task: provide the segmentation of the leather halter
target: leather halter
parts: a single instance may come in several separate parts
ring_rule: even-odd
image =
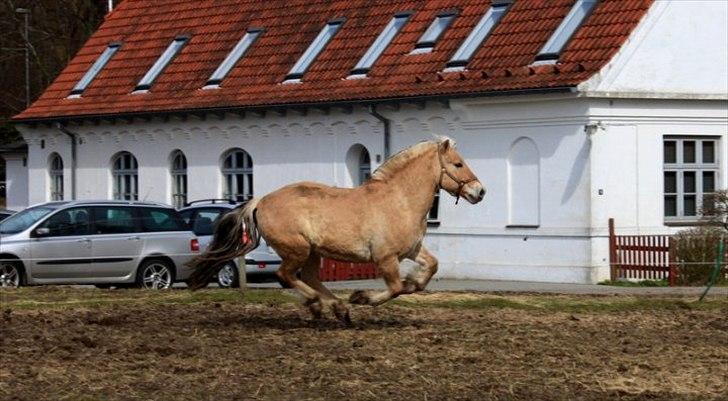
[[[438,189],[442,189],[442,180],[444,175],[446,175],[456,183],[458,184],[458,188],[456,194],[455,193],[456,199],[455,204],[457,205],[462,194],[462,190],[464,186],[472,182],[477,180],[477,178],[469,179],[471,180],[461,181],[446,169],[443,158],[443,154],[441,151],[440,145],[438,145],[437,153],[441,169],[440,174],[438,185]]]

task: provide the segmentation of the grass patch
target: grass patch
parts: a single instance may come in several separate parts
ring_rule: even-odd
[[[599,282],[598,285],[614,286],[623,287],[668,287],[669,284],[667,280],[648,280],[634,281],[614,280],[616,281],[608,280],[604,280],[606,281]]]
[[[455,309],[499,309],[506,308],[533,311],[564,312],[575,313],[604,313],[637,311],[700,310],[717,310],[724,309],[728,312],[728,299],[721,297],[710,298],[700,302],[693,298],[678,298],[619,296],[602,297],[596,296],[565,296],[521,295],[505,296],[487,295],[483,294],[461,297],[428,299],[428,295],[397,299],[394,304],[410,307],[437,307]]]
[[[0,289],[0,308],[19,310],[69,310],[81,308],[97,308],[134,305],[187,305],[213,303],[278,305],[300,303],[300,298],[290,291],[275,289],[251,289],[244,292],[227,289],[207,289],[194,292],[179,289],[159,291],[133,289],[107,290],[58,286],[42,286],[16,289]],[[696,302],[697,297],[639,296],[546,295],[539,294],[530,295],[503,295],[472,293],[453,293],[435,292],[400,297],[387,305],[415,308],[441,308],[457,310],[508,309],[531,311],[582,313],[676,310],[724,310],[728,311],[728,297],[710,297],[700,303]],[[340,296],[347,298],[349,293],[341,292]]]
[[[114,290],[80,289],[65,287],[28,287],[17,289],[0,289],[0,305],[3,309],[8,308],[22,310],[93,308],[125,304],[184,305],[215,302],[216,303],[233,303],[277,305],[296,302],[298,297],[280,290],[250,290],[242,292],[236,290],[220,289],[201,290],[195,292],[184,290],[167,290],[161,291],[130,289]]]

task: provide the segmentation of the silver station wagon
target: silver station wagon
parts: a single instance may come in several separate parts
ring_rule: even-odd
[[[154,289],[169,288],[174,282],[186,280],[192,271],[184,264],[199,252],[199,241],[172,207],[160,204],[126,201],[72,201],[44,203],[19,212],[0,222],[0,285],[7,287],[44,284],[94,284],[101,288],[113,286],[135,286]]]
[[[185,207],[179,210],[181,216],[199,239],[201,248],[205,249],[213,239],[214,227],[220,217],[225,214],[230,212],[243,205],[229,200],[221,199],[206,199],[187,203]],[[245,256],[246,278],[250,281],[256,281],[272,279],[277,280],[284,286],[288,286],[279,280],[275,273],[281,264],[281,258],[270,248],[262,237],[259,246]],[[239,282],[238,273],[238,260],[233,260],[223,264],[216,277],[217,284],[224,288],[237,287]]]

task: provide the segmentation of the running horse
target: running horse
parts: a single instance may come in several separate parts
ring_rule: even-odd
[[[484,187],[466,164],[450,138],[440,137],[435,140],[420,142],[396,154],[379,167],[367,182],[357,188],[336,188],[317,183],[301,182],[283,187],[261,198],[254,198],[243,207],[227,214],[217,223],[212,241],[208,249],[189,263],[194,270],[188,284],[192,290],[205,287],[224,262],[244,255],[257,247],[261,235],[283,260],[277,274],[282,281],[301,292],[313,317],[320,318],[326,307],[339,319],[350,324],[349,307],[321,284],[318,274],[322,257],[351,262],[375,262],[388,288],[383,291],[356,291],[349,298],[349,303],[376,306],[401,295],[423,290],[437,270],[438,261],[423,245],[428,212],[431,208],[436,191],[444,189],[458,200],[462,197],[472,204],[480,202],[486,193]],[[419,264],[404,279],[400,278],[399,263],[409,258]]]

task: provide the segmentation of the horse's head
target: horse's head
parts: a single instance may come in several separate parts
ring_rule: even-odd
[[[438,156],[440,164],[440,171],[439,184],[441,188],[457,198],[462,197],[472,204],[480,202],[484,197],[486,192],[484,187],[466,163],[455,147],[454,141],[449,138],[445,138],[438,142]]]

